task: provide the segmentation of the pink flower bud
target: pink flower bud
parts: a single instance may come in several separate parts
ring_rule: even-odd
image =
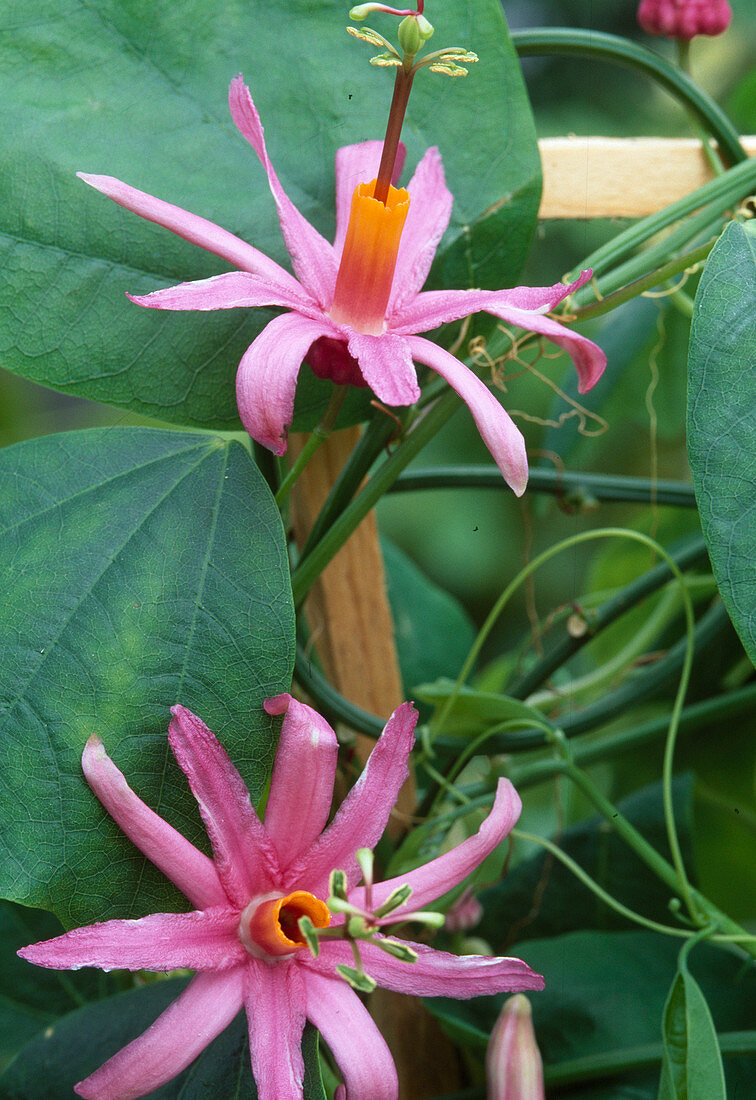
[[[537,1046],[532,1023],[530,1001],[522,994],[517,994],[505,1002],[491,1034],[486,1056],[487,1090],[488,1100],[545,1100],[542,1060]]]
[[[638,12],[639,23],[647,33],[685,40],[689,40],[700,34],[712,36],[723,33],[729,26],[732,16],[732,12],[728,0],[642,0]]]
[[[456,901],[452,904],[446,913],[444,926],[447,931],[467,931],[475,927],[481,920],[483,913],[482,907],[470,888],[466,888]]]

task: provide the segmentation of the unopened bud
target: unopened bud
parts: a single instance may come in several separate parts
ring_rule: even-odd
[[[536,1042],[532,1022],[530,1002],[523,994],[517,994],[505,1002],[491,1034],[486,1055],[487,1093],[488,1100],[541,1100],[545,1098],[542,1061]]]
[[[716,36],[724,32],[729,26],[732,16],[732,11],[728,0],[642,0],[638,10],[638,20],[643,29],[650,34],[688,41],[698,35]]]
[[[482,907],[470,888],[466,888],[446,913],[444,927],[449,931],[468,931],[476,926],[481,920],[483,913]]]

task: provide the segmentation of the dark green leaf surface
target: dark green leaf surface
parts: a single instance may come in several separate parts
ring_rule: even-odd
[[[481,895],[485,915],[478,931],[493,944],[495,951],[506,953],[506,938],[514,926],[519,937],[530,939],[585,929],[628,928],[628,921],[614,912],[577,880],[571,872],[547,853],[538,852],[511,870],[502,881]],[[609,893],[622,903],[645,916],[665,924],[670,922],[668,889],[606,824],[603,818],[597,817],[567,829],[559,840],[560,847]],[[667,843],[660,782],[619,802],[618,809],[658,851],[667,852]],[[675,815],[685,863],[691,865],[690,826],[692,783],[690,777],[675,778],[673,789]],[[529,919],[520,926],[520,917],[529,913]]]
[[[400,548],[386,538],[381,538],[381,547],[386,573],[387,589],[394,625],[394,634],[405,693],[409,699],[417,686],[427,680],[456,674],[464,661],[475,638],[475,626],[459,601],[430,580]]]
[[[509,952],[522,958],[546,979],[545,991],[530,995],[537,1041],[547,1067],[575,1059],[659,1042],[660,1022],[670,981],[675,972],[680,941],[646,932],[578,932],[517,945]],[[744,967],[738,958],[708,945],[699,946],[690,966],[710,1005],[715,1024],[720,1032],[751,1028],[756,1010],[756,971]],[[494,1022],[506,995],[466,1001],[431,999],[424,1002],[441,1021],[446,1031],[457,1041],[483,1054]],[[594,1100],[617,1100],[621,1097],[655,1100],[658,1082],[658,1071],[649,1078],[598,1082],[565,1095]],[[751,1079],[747,1058],[727,1059],[726,1069],[733,1097],[749,1095]],[[709,1100],[707,1092],[695,1094],[695,1100]]]
[[[55,971],[33,967],[16,955],[18,949],[28,944],[56,936],[62,932],[60,922],[51,914],[0,901],[0,1070],[23,1045],[60,1016],[87,1002],[115,991],[114,980],[103,972],[86,969],[74,973]]]
[[[756,224],[729,224],[708,258],[697,292],[688,361],[688,452],[702,524],[717,584],[730,615],[751,660],[756,660],[756,466],[753,443],[756,431]]]
[[[383,136],[391,92],[391,73],[370,67],[371,47],[344,34],[348,6],[331,0],[293,0],[285,5],[231,0],[142,3],[138,0],[41,0],[33,5],[14,4],[0,60],[0,87],[6,118],[0,155],[0,248],[4,281],[0,326],[3,366],[48,385],[179,424],[228,428],[238,427],[233,381],[241,354],[272,313],[240,310],[183,314],[140,309],[123,296],[224,271],[223,262],[126,212],[76,179],[75,171],[113,175],[140,189],[208,218],[287,263],[263,170],[230,119],[226,98],[229,80],[242,70],[262,115],[270,157],[291,197],[319,230],[331,238],[334,227],[334,156],[337,146]],[[500,286],[516,280],[532,236],[539,198],[540,170],[530,109],[498,0],[474,0],[437,11],[435,45],[463,44],[482,55],[466,79],[453,80],[425,71],[416,80],[404,133],[410,171],[429,145],[439,145],[455,201],[453,219],[431,284]],[[304,371],[299,404],[312,410],[325,388]],[[396,32],[390,16],[373,19],[388,35]]]
[[[207,846],[194,799],[167,746],[169,707],[178,700],[196,713],[219,735],[257,799],[267,782],[277,727],[261,710],[264,697],[289,689],[293,658],[294,622],[283,530],[271,494],[244,447],[213,436],[142,429],[106,429],[53,436],[7,448],[0,456],[0,572],[6,579],[0,635],[0,804],[2,808],[2,895],[28,904],[53,909],[66,926],[113,916],[136,916],[151,910],[186,908],[186,901],[139,854],[104,813],[83,779],[80,761],[86,738],[95,733],[142,798],[194,841]]]
[[[47,1028],[44,1034],[27,1045],[0,1080],[1,1100],[64,1100],[73,1095],[73,1085],[86,1076],[138,1035],[176,998],[186,985],[184,978],[156,982],[72,1013]],[[241,1012],[235,1020],[182,1074],[148,1095],[154,1100],[203,1100],[211,1096],[221,1100],[255,1100],[257,1093],[250,1069],[246,1016]],[[303,1038],[303,1052],[305,1059],[305,1100],[325,1100],[318,1064],[318,1033],[308,1025]]]

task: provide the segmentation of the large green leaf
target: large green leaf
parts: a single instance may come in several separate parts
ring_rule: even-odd
[[[62,434],[10,447],[0,454],[0,571],[5,579],[0,639],[0,772],[2,853],[1,896],[55,911],[65,925],[186,905],[185,900],[139,854],[104,813],[84,781],[79,760],[87,737],[96,732],[143,799],[196,842],[206,844],[195,803],[166,745],[170,706],[179,700],[204,719],[224,743],[257,798],[269,776],[276,726],[262,711],[263,698],[289,688],[293,659],[294,621],[283,530],[272,496],[245,448],[212,435],[123,428]]]
[[[143,293],[170,283],[209,276],[228,265],[112,204],[75,178],[76,170],[108,174],[211,219],[284,262],[286,258],[263,173],[253,152],[231,123],[226,98],[229,80],[243,70],[265,123],[270,156],[291,196],[320,230],[331,237],[334,226],[334,153],[339,145],[382,136],[390,98],[391,76],[368,65],[371,47],[345,36],[348,4],[331,0],[298,0],[272,5],[261,0],[186,0],[181,4],[135,0],[40,0],[32,6],[16,5],[0,59],[0,92],[6,115],[0,159],[0,242],[5,288],[0,316],[0,350],[3,366],[47,385],[179,424],[231,428],[238,426],[233,380],[241,354],[271,314],[263,311],[169,314],[137,308],[125,299],[124,292]],[[435,45],[465,44],[482,56],[464,81],[424,72],[416,80],[404,133],[411,168],[429,145],[439,145],[455,201],[453,220],[430,284],[499,286],[516,279],[530,243],[539,201],[540,171],[532,120],[519,68],[497,0],[474,0],[437,10]],[[299,404],[312,408],[331,390],[304,371]],[[373,19],[392,35],[396,26],[380,15]]]
[[[734,222],[728,225],[708,258],[696,296],[688,362],[688,451],[698,504],[715,577],[730,616],[751,659],[756,661],[756,567],[753,560],[756,547],[756,460],[753,443],[756,432],[756,263],[756,224]]]
[[[25,1047],[0,1080],[0,1094],[4,1100],[42,1100],[71,1095],[74,1084],[91,1073],[118,1050],[140,1034],[179,994],[187,983],[182,978],[153,983],[71,1013],[54,1024]],[[148,1095],[154,1100],[202,1100],[210,1096],[225,1100],[255,1100],[258,1095],[250,1068],[246,1018],[242,1012],[182,1074]],[[302,1048],[305,1061],[304,1100],[325,1100],[318,1064],[318,1034],[309,1025],[304,1034]]]

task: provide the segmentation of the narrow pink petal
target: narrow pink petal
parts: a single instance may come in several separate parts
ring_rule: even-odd
[[[390,333],[375,335],[363,334],[349,330],[348,346],[350,354],[357,360],[362,375],[379,400],[390,406],[406,406],[414,403],[421,397],[415,369],[407,340]]]
[[[229,91],[229,105],[234,122],[241,133],[252,146],[266,171],[271,192],[276,203],[281,231],[295,271],[300,281],[324,308],[329,308],[332,300],[338,266],[334,249],[302,215],[287,196],[269,160],[265,144],[263,128],[256,108],[241,75],[232,80]]]
[[[506,320],[521,327],[543,335],[565,351],[571,358],[578,374],[578,392],[582,394],[590,390],[602,376],[607,362],[605,353],[598,345],[549,317],[525,312],[519,313],[514,310],[507,310]],[[503,317],[503,312],[498,315]]]
[[[341,147],[337,150],[335,161],[336,195],[336,231],[334,241],[334,250],[340,259],[350,214],[353,193],[357,185],[362,182],[368,182],[377,177],[384,142],[376,140]],[[401,141],[398,147],[392,180],[395,186],[404,165],[406,149]]]
[[[265,701],[265,710],[270,714],[284,714],[264,817],[265,828],[277,853],[282,872],[314,842],[326,825],[331,806],[337,761],[338,745],[335,733],[329,724],[312,708],[295,700],[287,693]]]
[[[295,392],[298,374],[303,360],[310,346],[321,336],[340,337],[339,330],[324,317],[321,322],[292,311],[276,318],[267,325],[246,351],[240,363],[236,379],[236,391],[239,414],[246,430],[252,438],[278,455],[285,453],[287,444],[287,430],[293,416]]]
[[[248,1021],[251,1062],[259,1100],[301,1100],[303,1094],[304,1070],[301,1043],[305,1022],[305,990],[301,973],[295,962],[291,960],[272,966],[254,962],[246,968],[244,987],[244,999]]]
[[[133,302],[144,307],[173,310],[197,310],[204,311],[245,307],[249,308],[275,306],[308,312],[315,316],[320,315],[321,311],[300,286],[295,283],[295,290],[280,286],[247,272],[230,272],[202,280],[187,282],[155,291],[146,295],[126,295]]]
[[[241,907],[245,906],[252,895],[269,890],[276,871],[276,855],[251,803],[245,784],[219,741],[203,722],[183,706],[177,705],[171,708],[172,718],[169,729],[169,740],[176,759],[186,775],[203,817],[214,852],[217,871],[230,900]]]
[[[360,952],[365,971],[382,987],[404,994],[419,996],[441,996],[462,999],[508,991],[539,990],[544,988],[544,979],[521,960],[516,958],[473,955],[458,956],[434,949],[416,942],[409,942],[409,946],[420,956],[415,963],[407,963],[389,955],[373,944],[360,943]],[[307,966],[324,974],[333,973],[337,964],[353,965],[351,948],[345,941],[323,941],[318,959],[307,959]]]
[[[407,911],[423,909],[464,880],[501,842],[513,828],[521,813],[521,799],[509,780],[500,778],[491,811],[482,823],[477,833],[454,848],[425,864],[404,874],[373,886],[373,907],[379,907],[398,886],[408,883],[414,891],[406,904]],[[362,908],[365,904],[365,887],[358,887],[349,891],[349,901]]]
[[[239,967],[229,971],[196,975],[184,991],[143,1034],[126,1046],[86,1079],[75,1086],[76,1093],[87,1100],[136,1100],[149,1094],[182,1072],[232,1021],[241,1007],[243,969]]]
[[[415,359],[429,366],[444,378],[467,405],[483,440],[506,481],[517,496],[521,496],[526,487],[528,472],[527,457],[524,439],[509,415],[491,391],[475,373],[446,351],[423,337],[405,337]]]
[[[391,316],[389,326],[390,332],[402,335],[430,331],[443,323],[463,318],[477,312],[485,311],[523,329],[544,334],[571,356],[578,372],[580,393],[586,392],[599,380],[606,364],[606,358],[602,350],[594,343],[544,314],[553,308],[568,295],[583,285],[592,276],[589,270],[583,272],[578,280],[569,285],[559,283],[549,287],[520,287],[498,291],[470,290],[433,291],[420,293]]]
[[[358,874],[355,853],[362,847],[373,848],[382,835],[399,792],[409,773],[408,762],[413,743],[418,714],[412,703],[404,703],[394,711],[371,753],[360,777],[347,796],[331,823],[311,847],[286,873],[287,889],[299,884],[319,897],[326,897],[329,874],[334,869],[343,869],[351,879]]]
[[[82,766],[86,779],[97,798],[129,839],[177,886],[193,905],[200,909],[228,904],[228,900],[212,861],[145,804],[130,788],[123,775],[107,755],[100,739],[93,735],[86,744],[82,759]]]
[[[411,302],[425,282],[439,243],[448,226],[454,198],[446,186],[441,158],[437,148],[428,149],[419,164],[408,186],[410,197],[410,207],[403,231],[395,270],[393,287],[388,309],[390,327],[395,316],[400,315],[406,304]]]
[[[238,937],[239,912],[228,908],[178,914],[154,914],[135,920],[113,920],[75,929],[58,937],[23,948],[18,953],[30,963],[55,969],[78,969],[83,966],[94,966],[107,970],[116,969],[166,971],[177,969],[220,970],[245,962],[248,956]]]
[[[398,1100],[398,1081],[395,1067],[389,1048],[369,1014],[357,995],[342,979],[329,977],[308,968],[304,973],[307,1017],[320,1032],[336,1062],[344,1080],[348,1100]]]
[[[184,239],[226,260],[236,267],[256,274],[261,277],[282,285],[296,284],[290,273],[261,252],[224,229],[205,219],[130,186],[111,176],[76,173],[79,178],[120,205],[147,220],[168,229]]]

